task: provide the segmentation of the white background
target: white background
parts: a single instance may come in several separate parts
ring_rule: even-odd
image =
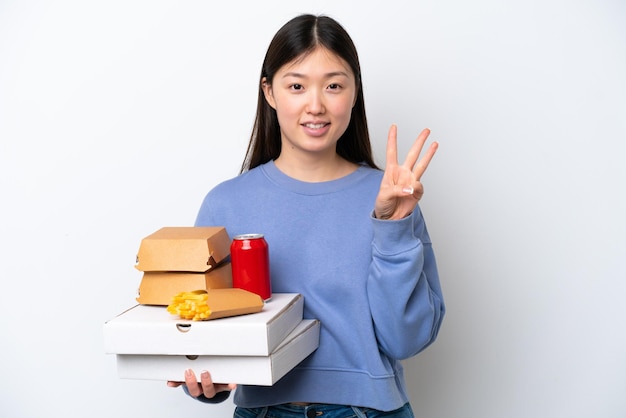
[[[103,354],[102,324],[133,304],[140,277],[133,264],[141,238],[163,226],[191,225],[204,194],[216,183],[237,174],[247,144],[255,110],[256,85],[262,59],[271,37],[282,24],[300,12],[327,13],[345,24],[361,54],[368,113],[377,160],[382,165],[388,125],[398,123],[403,153],[422,127],[430,127],[441,148],[423,180],[427,190],[422,205],[436,249],[448,311],[438,342],[406,365],[413,405],[418,417],[510,418],[535,417],[622,417],[626,415],[626,256],[626,168],[626,3],[618,0],[434,1],[401,2],[313,1],[306,6],[294,1],[0,1],[0,196],[1,294],[0,415],[7,417],[128,417],[231,416],[232,404],[202,405],[160,382],[118,380],[113,356]]]

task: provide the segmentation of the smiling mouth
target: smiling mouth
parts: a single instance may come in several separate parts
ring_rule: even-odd
[[[326,123],[305,123],[304,126],[311,129],[320,129],[326,126],[328,124]]]

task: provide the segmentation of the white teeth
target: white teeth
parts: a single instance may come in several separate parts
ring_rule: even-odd
[[[304,125],[308,128],[315,129],[319,129],[325,126],[325,124],[324,123],[320,123],[316,124],[309,123]]]

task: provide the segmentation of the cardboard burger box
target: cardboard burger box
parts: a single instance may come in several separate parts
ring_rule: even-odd
[[[125,379],[164,380],[183,381],[185,369],[192,369],[198,377],[203,369],[211,372],[213,381],[217,382],[271,386],[318,348],[319,344],[319,337],[320,325],[318,320],[302,320],[290,334],[267,356],[255,356],[249,355],[237,356],[183,355],[144,355],[122,354],[116,355],[118,376]]]
[[[205,272],[173,272],[151,271],[144,272],[138,291],[137,302],[144,305],[168,305],[172,302],[172,297],[181,292],[187,292],[197,290],[222,289],[232,288],[232,270],[230,262],[224,262],[219,265]]]
[[[105,323],[103,328],[105,352],[109,354],[166,355],[208,355],[231,356],[269,356],[302,320],[304,303],[302,295],[295,293],[274,293],[271,300],[265,302],[259,312],[204,321],[185,320],[168,312],[165,307],[159,306],[138,305],[131,308]],[[222,289],[217,291],[221,292],[230,290],[234,293],[238,291],[246,292],[240,289]],[[230,303],[226,300],[222,303],[226,306]]]
[[[231,240],[225,228],[218,226],[208,227],[164,227],[142,239],[138,252],[135,266],[138,270],[146,272],[164,271],[197,272],[205,272],[214,267],[229,256]]]

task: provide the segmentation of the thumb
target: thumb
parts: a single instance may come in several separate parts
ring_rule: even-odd
[[[395,187],[400,189],[399,192],[400,193],[406,195],[411,195],[414,193],[414,189],[412,186],[408,185],[403,186],[397,185]]]

